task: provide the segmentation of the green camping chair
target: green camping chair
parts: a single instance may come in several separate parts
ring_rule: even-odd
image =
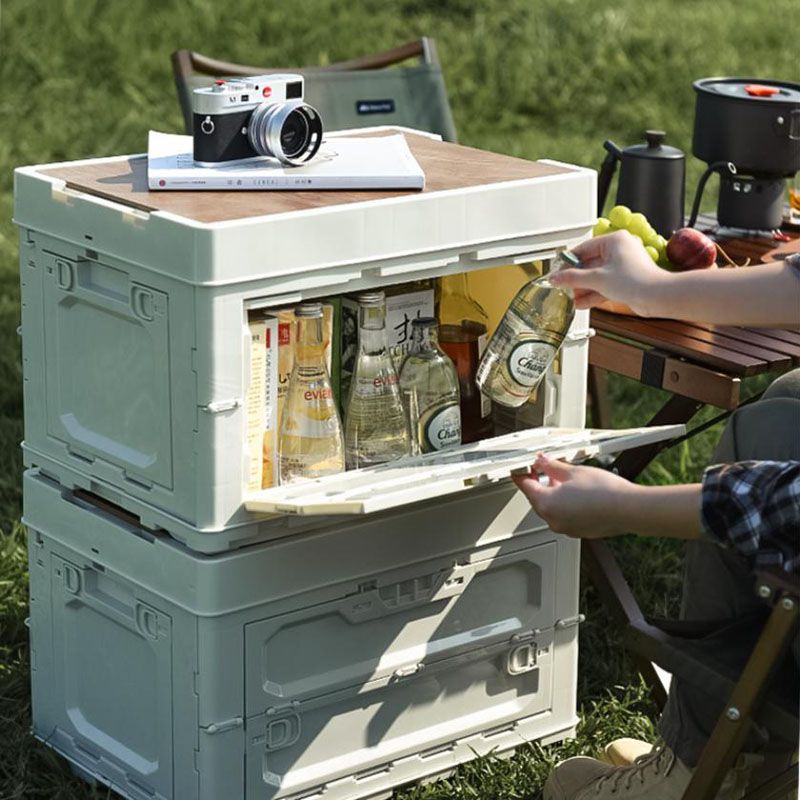
[[[172,56],[174,76],[187,132],[192,133],[191,93],[193,89],[212,85],[214,78],[256,75],[274,72],[290,72],[302,74],[305,79],[305,100],[319,111],[326,130],[337,130],[384,125],[399,125],[439,134],[446,141],[456,142],[456,132],[434,40],[425,37],[388,51],[326,66],[306,67],[257,67],[219,61],[188,50],[178,50]],[[413,58],[419,59],[417,65],[395,66]]]

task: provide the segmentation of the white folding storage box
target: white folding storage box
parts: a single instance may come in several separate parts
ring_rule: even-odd
[[[69,759],[85,776],[99,779],[132,800],[309,797],[340,800],[386,794],[396,786],[442,773],[477,754],[508,751],[532,739],[546,742],[572,734],[576,719],[578,541],[551,533],[523,502],[510,502],[507,485],[409,509],[213,555],[196,554],[166,535],[146,532],[136,522],[29,469],[23,481],[30,553],[33,728],[35,735]]]
[[[131,800],[303,799],[346,800],[387,795],[399,785],[445,773],[476,754],[508,751],[529,740],[548,742],[571,734],[576,721],[578,541],[551,533],[506,478],[541,450],[571,458],[615,451],[669,437],[676,427],[616,432],[583,430],[589,329],[587,313],[578,312],[557,363],[544,382],[542,426],[454,449],[297,485],[244,494],[247,461],[245,399],[250,382],[248,314],[251,310],[506,263],[541,260],[587,236],[595,215],[595,174],[588,169],[498,156],[408,133],[409,144],[426,173],[426,190],[413,193],[147,192],[144,157],[125,157],[18,169],[14,216],[20,228],[25,419],[23,495],[30,550],[33,731],[84,775],[104,782]]]
[[[595,172],[553,162],[529,162],[409,134],[408,143],[427,175],[423,192],[147,192],[145,157],[128,157],[17,169],[15,177],[15,220],[20,229],[25,417],[24,460],[67,486],[86,489],[137,514],[145,528],[162,529],[199,552],[214,552],[291,533],[286,519],[265,520],[242,507],[247,462],[245,397],[249,381],[248,310],[500,264],[549,258],[557,248],[575,244],[589,233],[595,214]],[[548,376],[544,424],[583,427],[589,315],[579,311],[562,354],[560,372]]]

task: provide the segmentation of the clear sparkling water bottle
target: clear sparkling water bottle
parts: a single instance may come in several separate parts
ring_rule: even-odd
[[[369,292],[359,296],[359,349],[345,412],[345,450],[347,469],[356,469],[388,462],[410,454],[411,439],[401,396],[397,373],[387,346],[385,323],[385,298],[383,292]]]
[[[454,364],[438,345],[438,324],[436,318],[422,318],[412,320],[412,339],[411,350],[403,362],[400,372],[400,384],[404,399],[416,412],[408,415],[416,429],[413,433],[422,453],[432,452],[461,444],[461,423],[459,381]]]
[[[550,283],[549,276],[563,268],[580,266],[579,258],[566,250],[553,259],[549,273],[530,282],[520,289],[492,337],[477,369],[476,382],[480,390],[494,401],[506,406],[515,407],[525,403],[544,376],[562,344],[574,316],[574,302],[571,290],[557,287]]]
[[[341,425],[324,355],[323,324],[323,309],[320,303],[305,303],[295,309],[297,336],[294,363],[281,419],[278,441],[279,465],[279,484],[285,484],[340,472],[345,468],[344,445]]]

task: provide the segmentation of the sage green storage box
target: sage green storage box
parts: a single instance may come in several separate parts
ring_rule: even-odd
[[[217,555],[196,554],[168,536],[145,532],[131,517],[29,470],[23,479],[30,552],[33,727],[35,735],[69,759],[78,772],[107,784],[130,800],[193,800],[301,798],[344,800],[385,795],[398,785],[439,775],[480,753],[509,751],[529,740],[550,741],[572,734],[576,719],[578,541],[552,534],[507,484],[465,497],[339,523],[310,532]]]

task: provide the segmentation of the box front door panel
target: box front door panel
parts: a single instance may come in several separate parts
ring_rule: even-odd
[[[131,281],[126,272],[89,261],[77,261],[44,253],[44,321],[47,380],[46,391],[48,435],[64,443],[75,458],[87,462],[99,458],[121,469],[124,475],[142,483],[172,488],[172,466],[168,299],[164,293]]]
[[[444,569],[422,565],[413,578],[375,580],[375,585],[337,601],[250,624],[246,627],[246,716],[252,716],[293,701],[301,701],[351,687],[357,688],[377,679],[390,680],[400,679],[450,655],[506,641],[522,632],[553,625],[556,543],[548,542],[520,552]]]
[[[411,754],[439,756],[461,738],[484,732],[487,736],[514,728],[515,721],[542,713],[544,726],[552,700],[552,631],[542,633],[539,642],[526,644],[526,655],[518,647],[464,655],[374,689],[368,685],[358,694],[323,705],[313,703],[246,720],[247,752],[247,800],[263,800],[322,789],[326,783],[354,775],[356,783],[363,783],[362,797],[392,786],[391,763]],[[436,761],[432,760],[431,772],[436,772]]]
[[[53,615],[53,638],[55,697],[63,698],[62,716],[48,740],[63,752],[122,787],[127,785],[143,796],[172,798],[172,624],[169,616],[136,598],[131,587],[108,574],[54,555],[51,564]]]

